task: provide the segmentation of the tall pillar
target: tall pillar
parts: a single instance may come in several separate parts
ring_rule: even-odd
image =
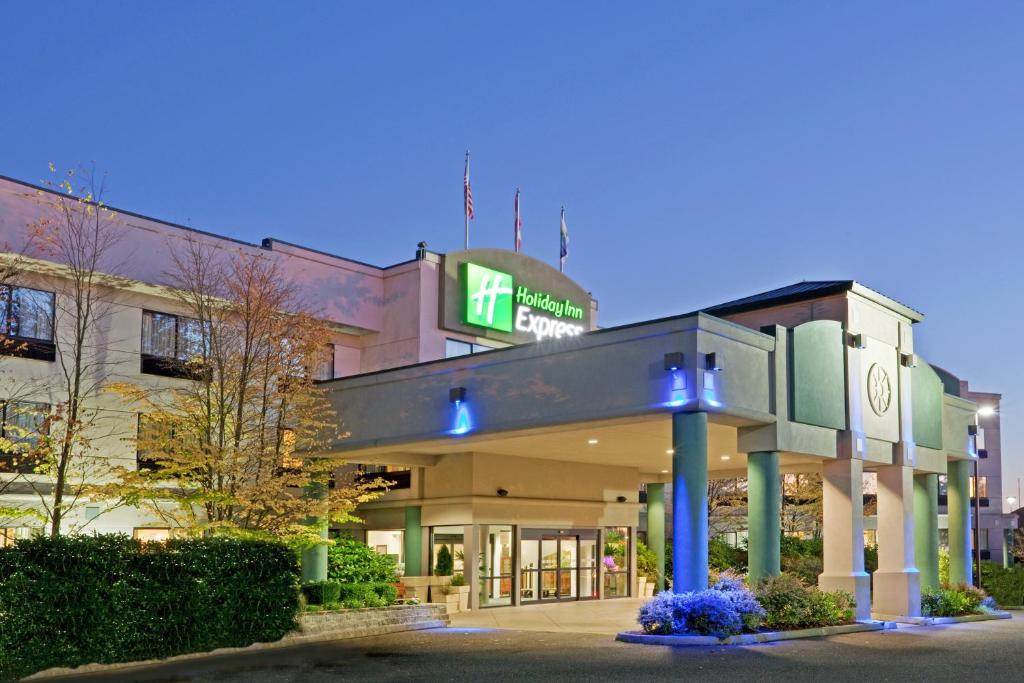
[[[914,502],[914,479],[912,467],[895,464],[879,466],[877,473],[878,486],[877,501],[878,568],[873,577],[873,609],[878,614],[915,617],[920,615],[921,594],[920,575],[915,565]]]
[[[479,570],[479,560],[481,553],[487,552],[481,534],[483,529],[482,525],[465,525],[463,535],[463,575],[466,585],[470,587],[468,605],[470,610],[480,609],[480,592],[481,588]]]
[[[922,474],[914,476],[914,520],[915,562],[920,574],[920,588],[939,588],[939,570],[938,503],[937,496],[938,474]]]
[[[825,461],[822,468],[823,488],[823,524],[825,531],[823,538],[823,572],[819,577],[819,587],[824,590],[843,590],[855,596],[855,619],[870,619],[870,579],[864,568],[863,511],[863,461],[852,458]]]
[[[749,556],[748,563],[750,584],[754,584],[766,577],[780,574],[781,500],[779,458],[779,452],[754,452],[747,455],[748,481],[748,540]]]
[[[405,515],[405,528],[403,538],[403,551],[405,559],[405,576],[422,576],[427,573],[423,571],[422,562],[422,543],[421,506],[406,506],[404,511]]]
[[[665,485],[661,483],[650,483],[646,485],[647,495],[647,542],[648,546],[655,556],[658,569],[656,584],[656,592],[665,591],[665,577],[664,573],[665,559],[665,527],[664,494]]]
[[[689,413],[675,413],[672,417],[673,461],[673,591],[677,593],[706,589],[708,585],[708,520],[707,497],[708,477],[707,466],[707,414],[703,412]]]
[[[327,492],[327,484],[323,481],[311,481],[306,487],[303,495],[308,499],[315,500],[323,500],[322,508],[318,514],[307,517],[304,523],[308,526],[313,527],[315,532],[324,541],[303,547],[300,558],[301,576],[303,582],[318,581],[326,581],[328,576],[328,547],[326,542],[328,538],[328,514],[326,498]]]
[[[950,460],[947,466],[947,495],[949,562],[949,582],[953,585],[972,583],[972,560],[970,490],[970,460]]]
[[[1012,546],[1012,529],[1002,529],[1000,535],[1002,540],[1001,544],[1002,552],[1002,560],[1003,568],[1009,568],[1013,565]]]

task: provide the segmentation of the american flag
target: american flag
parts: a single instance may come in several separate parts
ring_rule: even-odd
[[[466,155],[464,181],[464,203],[465,215],[467,220],[474,219],[473,201],[469,175],[469,154],[467,151]]]
[[[521,229],[522,225],[520,211],[520,190],[517,188],[514,201],[515,224],[514,235],[515,253],[521,252],[522,234]]]
[[[569,235],[567,226],[565,220],[565,211],[563,206],[561,210],[560,227],[560,268],[559,266],[560,272],[564,272],[564,267],[568,252]]]

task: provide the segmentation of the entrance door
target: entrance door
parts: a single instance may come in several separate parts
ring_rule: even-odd
[[[564,532],[544,530],[524,530],[521,546],[521,601],[560,601],[596,598],[596,531],[574,531]]]

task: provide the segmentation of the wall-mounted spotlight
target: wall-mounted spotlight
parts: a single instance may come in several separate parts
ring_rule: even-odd
[[[916,368],[918,363],[918,359],[916,354],[908,353],[910,354],[900,354],[900,357],[902,366],[910,368]]]
[[[987,449],[978,449],[977,455],[979,459],[984,459],[988,458],[988,453]]]
[[[621,503],[625,503],[627,500],[626,496],[621,496],[621,495],[616,498],[617,502]]]
[[[664,354],[664,369],[668,372],[673,372],[683,368],[684,354],[680,352],[672,352]]]
[[[865,349],[867,346],[867,338],[862,334],[851,334],[853,333],[847,335],[848,343],[851,347],[859,349]]]
[[[721,372],[723,369],[719,363],[715,352],[705,353],[705,370],[712,372]]]
[[[496,492],[498,496],[503,497],[509,496],[508,495],[508,490],[503,488],[499,488]]]
[[[978,433],[978,426],[976,425],[968,425],[967,430],[968,428],[968,435],[972,436],[976,436]]]
[[[450,402],[457,405],[466,401],[466,387],[452,387],[449,392],[449,398]]]

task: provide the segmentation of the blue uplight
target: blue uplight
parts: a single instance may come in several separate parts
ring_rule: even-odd
[[[672,367],[670,375],[670,383],[669,400],[663,404],[670,407],[683,405],[688,402],[689,398],[686,391],[685,373],[677,367]]]
[[[471,414],[468,405],[465,401],[457,401],[453,403],[455,412],[454,419],[454,426],[449,432],[454,435],[462,435],[471,431],[473,427]]]
[[[714,371],[705,370],[703,374],[703,397],[705,402],[709,405],[715,407],[720,407],[724,404],[717,400],[718,396],[716,382],[716,375]]]

